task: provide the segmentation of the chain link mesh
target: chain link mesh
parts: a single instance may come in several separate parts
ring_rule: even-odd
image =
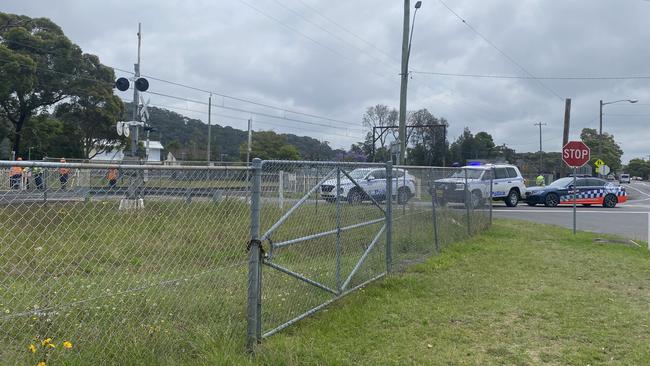
[[[35,364],[43,359],[56,364],[77,363],[115,364],[180,362],[195,359],[203,344],[240,345],[245,326],[245,299],[246,273],[244,244],[249,236],[249,216],[247,170],[234,168],[204,168],[198,169],[166,168],[150,169],[110,166],[50,165],[25,167],[18,185],[5,185],[0,192],[0,298],[1,339],[0,364]],[[5,166],[4,177],[8,177],[10,168]]]
[[[251,186],[253,170],[243,166],[144,166],[23,162],[20,176],[12,176],[18,163],[0,162],[0,174],[5,174],[0,189],[0,335],[3,346],[0,350],[0,364],[21,364],[37,362],[119,364],[142,363],[182,363],[198,359],[205,350],[243,348],[246,331],[248,270],[245,244],[251,237]],[[271,335],[359,286],[383,276],[391,267],[399,268],[424,259],[453,242],[464,239],[488,227],[491,217],[491,178],[472,179],[470,169],[395,166],[389,171],[386,164],[264,161],[260,174],[260,234],[264,253],[261,283],[262,335]],[[387,176],[392,175],[392,197],[387,197]],[[393,216],[386,217],[390,201]]]

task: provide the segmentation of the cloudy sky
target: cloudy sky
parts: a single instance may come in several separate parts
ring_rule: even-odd
[[[137,23],[143,22],[142,73],[161,79],[189,85],[223,95],[213,95],[213,122],[245,129],[247,117],[253,116],[254,128],[307,135],[330,142],[333,147],[346,147],[362,138],[361,116],[367,106],[380,103],[399,107],[399,79],[403,2],[396,0],[364,0],[352,1],[302,0],[160,1],[4,0],[1,11],[51,18],[86,52],[97,54],[105,65],[132,71],[137,49]],[[547,123],[543,130],[544,151],[558,151],[561,146],[565,97],[572,98],[571,138],[577,138],[582,127],[598,127],[599,100],[638,99],[636,104],[622,103],[607,105],[604,110],[604,131],[614,134],[626,153],[623,160],[650,155],[647,142],[650,132],[650,78],[578,80],[458,77],[427,74],[438,73],[549,77],[605,77],[650,76],[650,34],[647,21],[650,17],[650,1],[638,0],[443,0],[424,0],[416,20],[410,67],[411,73],[408,101],[409,110],[424,108],[450,121],[450,140],[458,136],[464,127],[492,134],[498,144],[505,143],[519,151],[537,151],[539,136],[535,122]],[[147,94],[153,104],[207,121],[207,93],[150,79],[150,90],[176,98]],[[279,108],[270,108],[237,100],[232,96]],[[127,92],[119,94],[125,99],[132,98]],[[463,23],[451,10],[467,21]],[[130,76],[118,70],[118,76]]]

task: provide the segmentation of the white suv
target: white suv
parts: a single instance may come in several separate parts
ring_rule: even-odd
[[[467,166],[457,169],[447,178],[439,179],[434,182],[434,194],[441,206],[448,202],[471,203],[471,207],[477,208],[484,204],[492,190],[492,199],[504,201],[508,207],[515,207],[525,194],[526,190],[524,179],[516,166],[503,164],[490,164],[478,166]],[[465,187],[466,173],[467,175],[467,191]]]
[[[359,185],[359,187],[344,175],[341,176],[340,183],[339,196],[351,203],[358,203],[364,200],[368,200],[370,196],[378,201],[384,201],[386,198],[386,168],[359,168],[348,173]],[[392,195],[397,198],[398,204],[404,204],[415,194],[415,179],[406,170],[400,169],[392,169],[393,180]],[[335,202],[337,197],[336,190],[336,179],[331,179],[324,182],[320,188],[320,194],[322,198],[329,202]]]

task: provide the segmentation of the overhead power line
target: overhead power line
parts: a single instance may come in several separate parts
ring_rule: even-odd
[[[384,60],[377,57],[367,52],[363,49],[343,38],[317,23],[315,23],[299,12],[285,5],[279,0],[273,0],[277,5],[290,12],[294,14],[308,23],[316,27],[331,36],[351,47],[381,63],[391,68],[397,64],[389,64]]]
[[[277,116],[265,113],[254,111],[233,107],[212,104],[213,107],[235,111],[255,115],[262,116],[275,119],[289,121],[328,128],[332,128],[332,125],[301,120],[293,118],[282,116]],[[184,97],[176,96],[157,92],[149,91],[143,92],[146,93],[178,100],[195,103],[203,105],[208,105],[208,103],[204,101],[196,100]],[[349,128],[348,126],[347,130],[354,130],[363,132],[365,130],[358,128]]]
[[[357,64],[356,60],[341,52],[311,37],[298,29],[287,24],[283,21],[273,16],[249,3],[243,0],[238,0],[243,4],[257,12],[262,15],[270,19],[284,27],[289,30],[299,35],[317,45],[353,63]],[[364,67],[364,69],[376,75],[392,82],[396,80],[390,78],[385,75]]]
[[[280,127],[299,130],[313,133],[317,133],[328,136],[335,136],[349,138],[353,136],[331,132],[320,129],[308,128],[292,125],[278,124],[280,123],[263,120],[255,119],[254,123],[274,127]],[[151,106],[173,110],[183,111],[208,115],[207,111],[198,110],[189,108],[184,108],[165,104],[152,103],[148,104]],[[217,113],[212,112],[210,115],[227,119],[246,121],[248,120],[248,118]],[[130,103],[133,101],[122,99],[123,102]]]
[[[559,94],[542,82],[531,73],[519,63],[510,56],[471,25],[463,18],[456,12],[446,4],[443,0],[439,0],[440,3],[466,26],[473,32],[482,39],[489,45],[500,53],[504,57],[509,61],[516,66],[532,79],[538,83],[542,87],[561,100],[564,100]]]
[[[639,76],[529,76],[507,75],[482,74],[460,73],[446,73],[442,72],[420,71],[413,70],[411,73],[418,74],[438,76],[458,77],[479,78],[504,79],[514,79],[537,80],[583,80],[587,81],[594,80],[625,80],[646,79],[650,79],[650,76],[641,75]]]

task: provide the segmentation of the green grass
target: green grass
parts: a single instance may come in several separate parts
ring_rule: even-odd
[[[215,202],[196,200],[189,204],[182,200],[165,200],[150,198],[144,210],[120,211],[117,200],[49,203],[25,203],[3,206],[0,210],[0,339],[0,364],[33,364],[45,357],[49,364],[87,364],[91,359],[106,364],[166,364],[243,361],[246,318],[247,255],[245,249],[249,234],[249,212],[246,200],[233,198]],[[265,267],[264,292],[265,332],[328,299],[332,296],[310,288],[283,274]],[[332,235],[305,244],[275,251],[273,261],[331,286],[335,285],[334,267],[335,241]],[[405,213],[396,210],[394,229],[395,264],[422,259],[433,251],[430,211],[409,207]],[[317,205],[310,203],[300,208],[271,238],[276,242],[332,229],[336,220],[336,206],[322,202]],[[343,233],[344,248],[341,266],[346,277],[382,223]],[[467,236],[463,215],[448,211],[440,214],[443,245]],[[367,204],[355,205],[344,204],[340,219],[343,226],[381,217],[381,211]],[[351,284],[355,285],[385,270],[383,237]],[[265,203],[262,214],[262,232],[268,229],[285,211]],[[34,355],[27,352],[28,345],[51,336],[59,346],[46,353],[41,349]],[[62,340],[73,341],[73,349],[64,351],[60,347]]]
[[[536,364],[559,365],[650,365],[650,349],[646,346],[650,335],[650,254],[644,249],[613,244],[595,244],[595,234],[581,233],[574,237],[568,230],[543,225],[499,220],[489,232],[448,248],[443,254],[349,296],[315,316],[266,340],[259,348],[257,358],[251,360],[240,358],[238,362],[277,365],[363,364],[368,365],[438,364],[455,365],[521,365]],[[221,360],[220,355],[214,354],[210,362]]]

